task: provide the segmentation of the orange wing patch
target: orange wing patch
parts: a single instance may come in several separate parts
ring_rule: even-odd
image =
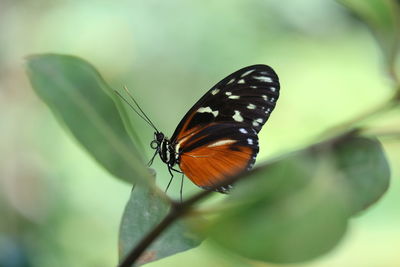
[[[187,153],[183,153],[180,158],[180,168],[192,182],[201,187],[209,187],[214,185],[219,182],[223,181],[224,178],[234,175],[246,169],[250,163],[254,160],[251,147],[234,145],[235,140],[224,140],[220,140],[207,146],[201,146]]]

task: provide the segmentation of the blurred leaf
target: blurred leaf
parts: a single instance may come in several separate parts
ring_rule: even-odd
[[[0,267],[29,267],[34,266],[30,258],[29,253],[23,243],[14,237],[5,235],[0,232]]]
[[[345,6],[363,21],[367,24],[373,33],[382,49],[383,53],[391,71],[395,71],[396,57],[398,56],[400,47],[400,2],[397,0],[336,0]]]
[[[304,261],[314,258],[332,249],[339,241],[345,232],[349,215],[347,203],[336,186],[328,167],[316,164],[313,157],[305,151],[291,155],[253,174],[244,182],[242,186],[238,185],[237,190],[232,192],[232,200],[239,203],[241,198],[246,204],[242,205],[223,214],[211,229],[211,236],[220,244],[243,256],[262,261],[278,263],[288,263]],[[326,175],[321,177],[322,172]]]
[[[95,159],[99,163],[112,174],[119,178],[129,182],[141,181],[147,183],[152,179],[142,160],[141,155],[130,139],[125,130],[123,122],[114,103],[110,97],[115,96],[95,68],[82,59],[71,56],[51,54],[30,56],[27,61],[27,70],[32,86],[41,99],[45,102],[58,120]]]
[[[388,189],[390,180],[390,169],[381,145],[377,140],[357,137],[351,140],[351,142],[340,142],[334,145],[334,149],[336,161],[336,167],[344,173],[350,189],[349,195],[350,199],[353,204],[353,212],[356,213],[365,209],[378,200]]]
[[[139,186],[135,186],[128,203],[125,209],[120,228],[119,247],[120,260],[123,260],[133,247],[137,245],[140,240],[167,215],[170,205],[164,199],[147,187]],[[197,236],[192,233],[182,221],[178,221],[172,225],[164,232],[152,244],[144,253],[139,260],[138,265],[161,259],[169,256],[198,246],[202,240]]]
[[[375,140],[359,137],[347,137],[340,140],[319,144],[309,149],[293,153],[274,162],[258,168],[251,172],[237,186],[228,199],[229,203],[236,204],[219,217],[214,225],[210,227],[210,234],[216,242],[243,256],[262,261],[278,263],[290,263],[306,261],[322,255],[335,247],[346,231],[348,220],[353,213],[371,204],[385,192],[389,178],[389,169],[380,144]]]

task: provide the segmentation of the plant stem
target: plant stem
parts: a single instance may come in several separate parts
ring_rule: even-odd
[[[215,191],[202,191],[198,193],[186,200],[182,202],[173,202],[170,210],[166,217],[141,240],[136,247],[134,247],[122,262],[117,267],[131,267],[140,257],[153,241],[173,223],[177,220],[182,217],[190,211],[195,203],[196,203],[213,193]],[[222,186],[226,186],[235,182],[245,176],[244,172],[240,175],[234,176],[229,178],[224,181],[213,186],[212,189],[218,188]]]
[[[395,94],[389,99],[379,104],[373,108],[353,118],[338,125],[328,129],[329,130],[324,131],[323,136],[327,135],[329,136],[336,135],[348,130],[353,127],[358,123],[360,123],[368,119],[370,119],[380,114],[388,111],[397,106],[399,102],[400,98],[400,94],[398,90],[396,90]]]
[[[178,218],[182,215],[176,210],[178,209],[171,209],[171,210],[167,216],[148,234],[142,239],[139,243],[128,255],[120,264],[119,267],[131,267],[138,259],[150,244],[170,225]]]

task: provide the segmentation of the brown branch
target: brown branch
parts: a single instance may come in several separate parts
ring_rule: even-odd
[[[179,209],[171,208],[171,210],[167,216],[149,233],[147,234],[119,265],[119,267],[131,267],[138,259],[152,242],[166,229],[176,220],[182,215],[183,210]]]
[[[202,191],[188,199],[182,202],[173,202],[170,210],[166,217],[141,240],[136,247],[131,250],[131,251],[126,257],[117,267],[131,267],[139,258],[155,239],[173,223],[177,220],[182,217],[191,210],[194,204],[205,198],[215,191]],[[244,172],[239,175],[227,178],[226,180],[215,185],[210,189],[215,189],[219,188],[223,186],[225,187],[233,183],[242,178],[246,174]],[[253,172],[258,170],[253,170]]]
[[[355,127],[356,125],[371,119],[394,108],[399,105],[400,101],[400,86],[392,96],[387,100],[379,104],[373,108],[363,113],[356,116],[351,119],[333,127],[329,128],[322,133],[322,136],[334,136],[342,133],[350,129]]]

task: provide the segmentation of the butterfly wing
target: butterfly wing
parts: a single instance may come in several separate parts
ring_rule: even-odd
[[[228,76],[213,87],[190,109],[179,124],[171,139],[179,158],[178,162],[182,171],[197,185],[207,188],[229,175],[233,175],[250,167],[255,162],[255,157],[258,152],[258,141],[257,134],[269,117],[279,96],[279,90],[280,86],[278,77],[271,67],[264,65],[253,65],[237,71]]]
[[[275,72],[271,67],[264,65],[252,65],[239,70],[231,74],[211,88],[186,114],[179,124],[171,138],[172,141],[176,141],[198,128],[213,122],[243,122],[251,125],[258,133],[262,126],[266,121],[274,108],[279,95],[279,90],[280,86],[278,77]]]
[[[184,141],[180,150],[180,156],[179,161],[181,169],[190,180],[197,185],[205,189],[208,189],[220,182],[226,177],[234,175],[244,170],[251,168],[255,161],[256,156],[258,152],[258,139],[256,131],[252,128],[248,127],[244,124],[234,123],[213,123],[199,130]],[[218,191],[223,192],[227,191],[227,188],[219,188]]]

